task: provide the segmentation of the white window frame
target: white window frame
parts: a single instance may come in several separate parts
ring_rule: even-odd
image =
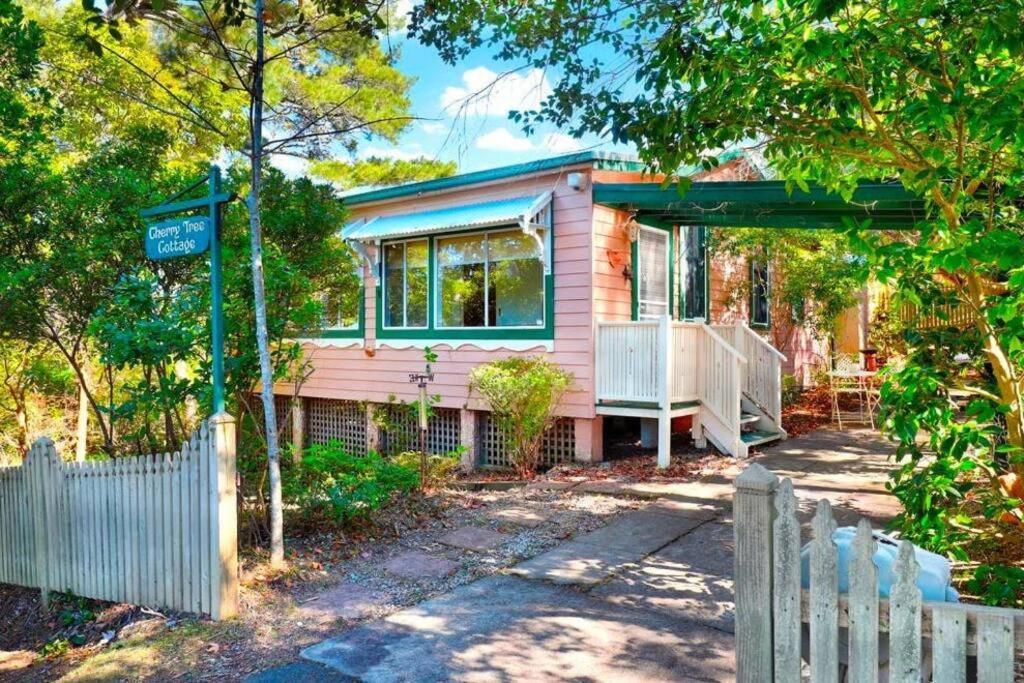
[[[542,267],[541,288],[543,318],[539,325],[509,326],[489,325],[489,285],[490,263],[489,249],[490,235],[524,231],[518,226],[505,228],[434,236],[433,262],[434,274],[434,312],[436,324],[434,329],[439,330],[533,330],[544,329],[547,323],[547,275],[546,268]],[[441,324],[443,320],[441,308],[441,267],[439,261],[439,250],[437,242],[444,239],[481,235],[485,237],[484,256],[484,326],[445,326]],[[544,251],[549,253],[548,228],[538,228],[538,232],[543,232],[539,243],[545,245]]]
[[[666,314],[671,314],[671,237],[668,231],[658,229],[640,225],[637,237],[637,264],[635,276],[637,280],[636,292],[637,298],[637,319],[657,319]],[[641,284],[640,279],[643,266],[643,258],[640,246],[640,234],[645,231],[653,233],[665,238],[665,302],[643,299],[641,297]],[[665,313],[659,314],[644,314],[642,310],[644,302],[652,304],[664,304]]]
[[[430,264],[430,244],[428,236],[401,240],[388,241],[381,244],[382,291],[380,312],[383,329],[392,330],[425,330],[430,328],[429,276]],[[427,257],[428,283],[427,302],[425,307],[427,319],[423,325],[412,326],[408,325],[407,245],[414,242],[424,242],[427,247]],[[402,244],[402,325],[386,325],[388,306],[388,267],[386,253],[387,248],[398,244]]]

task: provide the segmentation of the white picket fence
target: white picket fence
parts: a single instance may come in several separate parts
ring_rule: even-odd
[[[849,592],[841,596],[838,591],[838,550],[832,538],[836,525],[828,501],[820,500],[812,525],[809,590],[801,590],[801,536],[791,480],[780,479],[756,462],[736,478],[734,503],[736,620],[735,625],[737,681],[753,683],[801,681],[802,641],[807,623],[811,683],[826,683],[847,680],[853,683],[878,682],[880,669],[880,635],[888,651],[888,680],[897,683],[933,680],[939,683],[967,681],[969,657],[975,662],[977,680],[982,683],[1009,683],[1014,680],[1014,658],[1024,651],[1024,611],[964,604],[923,601],[916,582],[919,569],[910,543],[901,542],[895,567],[896,578],[888,600],[878,598],[878,571],[873,561],[876,545],[868,520],[859,522],[849,570]],[[846,629],[845,648],[839,629]]]
[[[40,588],[45,602],[49,592],[68,592],[84,597],[192,612],[223,620],[237,613],[237,535],[235,437],[235,419],[224,413],[211,417],[178,452],[89,462],[61,462],[51,439],[38,439],[20,467],[0,468],[0,582]]]

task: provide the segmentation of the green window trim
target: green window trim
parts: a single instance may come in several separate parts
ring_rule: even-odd
[[[406,327],[400,328],[383,326],[383,259],[381,259],[381,271],[376,279],[375,293],[376,309],[376,339],[382,339],[458,341],[469,340],[537,340],[552,341],[554,337],[554,268],[544,274],[544,297],[545,325],[536,327],[483,327],[465,328],[439,327],[437,319],[437,278],[436,239],[467,234],[481,234],[500,231],[503,226],[493,226],[488,228],[454,231],[425,237],[428,241],[428,306],[426,327]],[[548,247],[552,253],[544,257],[554,260],[555,237],[553,227],[553,211],[548,211]],[[388,242],[381,243],[381,251]],[[513,230],[518,226],[510,225]]]
[[[676,307],[675,284],[675,239],[673,226],[654,221],[647,221],[642,224],[644,227],[666,231],[668,235],[668,255],[669,271],[668,293],[669,297],[667,311],[675,317]],[[631,320],[639,321],[639,273],[638,266],[639,262],[638,239],[631,242]]]

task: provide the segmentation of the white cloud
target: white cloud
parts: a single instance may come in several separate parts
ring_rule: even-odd
[[[413,144],[403,148],[388,148],[373,146],[361,147],[358,153],[359,158],[382,158],[398,160],[412,160],[424,157],[423,149],[417,144]]]
[[[510,132],[506,127],[500,127],[480,136],[476,140],[475,145],[478,149],[496,151],[530,151],[533,147],[533,143],[525,137],[519,137]]]
[[[544,137],[540,147],[546,150],[558,154],[578,151],[583,148],[579,141],[571,136],[561,133],[550,133]]]
[[[506,115],[510,110],[522,110],[537,109],[545,98],[551,94],[552,88],[543,71],[535,68],[523,73],[516,72],[500,75],[484,66],[468,69],[462,75],[462,86],[449,86],[443,92],[441,98],[441,108],[452,113],[462,113],[468,116]]]
[[[271,163],[285,174],[288,178],[297,178],[307,175],[310,163],[305,159],[284,155],[275,154],[271,156]]]
[[[448,129],[447,125],[441,122],[425,122],[420,124],[421,129],[426,133],[430,135],[437,135],[444,132]]]

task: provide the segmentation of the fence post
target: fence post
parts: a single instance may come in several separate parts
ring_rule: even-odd
[[[741,683],[759,683],[773,680],[772,594],[773,530],[774,494],[778,486],[778,477],[758,463],[752,463],[736,478],[733,511],[735,546],[735,637],[737,681]]]
[[[26,459],[25,465],[34,545],[35,573],[35,581],[41,592],[41,603],[44,610],[48,607],[49,592],[56,588],[51,580],[55,559],[51,550],[51,544],[56,542],[56,502],[54,494],[55,481],[59,473],[60,464],[54,443],[50,438],[43,437],[36,440],[31,447]]]
[[[460,465],[464,471],[474,471],[479,463],[478,450],[477,419],[477,412],[463,407],[460,411],[460,445],[464,448],[460,460]]]
[[[237,613],[238,591],[236,458],[235,445],[235,419],[225,412],[219,412],[209,419],[209,432],[212,443],[209,453],[212,459],[211,470],[215,475],[211,482],[213,534],[210,540],[211,601],[211,619],[218,620],[234,617]]]

